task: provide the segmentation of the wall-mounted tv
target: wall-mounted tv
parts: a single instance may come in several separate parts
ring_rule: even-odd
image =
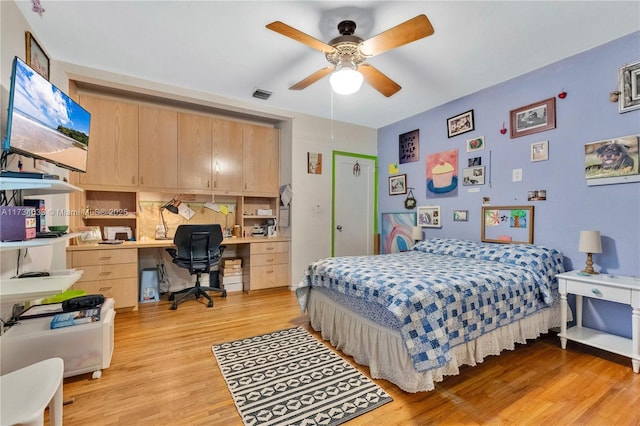
[[[17,57],[13,63],[7,120],[7,134],[2,143],[3,150],[38,159],[44,160],[73,171],[86,172],[91,114]]]

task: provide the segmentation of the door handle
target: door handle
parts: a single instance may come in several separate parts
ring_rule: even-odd
[[[343,228],[342,225],[337,225],[336,229],[341,232]]]

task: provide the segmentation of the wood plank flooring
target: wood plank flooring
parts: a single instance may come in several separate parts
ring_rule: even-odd
[[[243,425],[211,350],[212,344],[260,334],[284,328],[301,326],[311,331],[306,315],[300,313],[294,293],[284,289],[245,294],[231,292],[226,300],[214,295],[215,307],[210,309],[196,300],[182,303],[176,311],[171,311],[167,300],[140,305],[138,312],[117,313],[115,323],[115,349],[110,368],[104,370],[101,379],[92,380],[90,374],[64,379],[64,398],[75,401],[63,407],[65,426],[86,425]],[[640,374],[632,373],[630,360],[569,342],[567,350],[561,350],[558,337],[552,333],[493,358],[475,367],[463,367],[459,376],[448,377],[431,392],[410,394],[383,380],[375,381],[393,397],[394,401],[351,421],[350,425],[640,425]],[[368,368],[357,367],[368,376]]]

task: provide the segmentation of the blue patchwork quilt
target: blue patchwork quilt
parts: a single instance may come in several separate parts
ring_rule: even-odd
[[[451,239],[431,239],[417,244],[411,251],[386,255],[338,257],[319,260],[309,265],[297,291],[301,308],[305,309],[309,287],[321,287],[360,299],[365,303],[382,305],[401,323],[400,332],[417,371],[426,371],[440,367],[450,361],[450,348],[474,339],[485,333],[518,320],[552,304],[557,291],[556,274],[564,271],[562,253],[554,249],[533,245],[483,243]]]

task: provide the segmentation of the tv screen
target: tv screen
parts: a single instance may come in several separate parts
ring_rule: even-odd
[[[16,56],[13,64],[12,77],[9,98],[7,133],[2,146],[3,150],[47,161],[70,170],[82,172],[86,171],[91,114],[27,65]]]

